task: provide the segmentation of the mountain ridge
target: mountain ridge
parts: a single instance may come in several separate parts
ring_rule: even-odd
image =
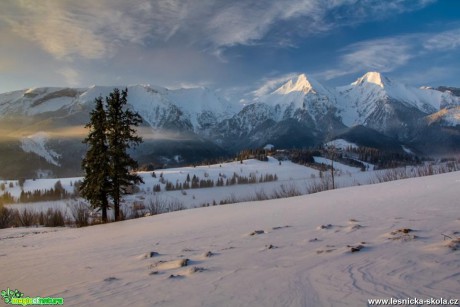
[[[337,136],[355,126],[363,126],[389,138],[400,144],[426,154],[435,154],[460,151],[460,146],[455,145],[460,131],[460,99],[455,88],[419,88],[404,84],[376,72],[369,72],[348,85],[331,89],[303,73],[292,78],[270,92],[256,97],[247,106],[230,102],[208,88],[172,89],[152,85],[128,85],[128,103],[133,110],[139,112],[144,121],[140,131],[147,143],[136,153],[143,163],[153,162],[159,165],[166,165],[180,161],[185,163],[231,154],[248,147],[262,147],[268,143],[281,147],[313,147]],[[110,86],[92,86],[88,88],[66,88],[50,87],[27,89],[0,94],[0,130],[10,146],[17,146],[24,151],[30,161],[40,161],[41,168],[50,169],[54,172],[60,167],[69,167],[61,160],[67,160],[68,148],[61,148],[66,144],[79,156],[84,154],[85,148],[80,143],[85,133],[83,127],[87,122],[96,97],[107,96],[114,88]],[[71,169],[79,170],[75,164]],[[18,153],[15,148],[10,154]],[[179,151],[181,158],[177,158]]]

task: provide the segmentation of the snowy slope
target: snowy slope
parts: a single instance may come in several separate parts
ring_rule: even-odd
[[[369,72],[350,85],[336,88],[339,93],[339,112],[345,125],[349,126],[363,124],[374,113],[386,113],[390,117],[389,102],[396,102],[400,103],[406,107],[415,109],[426,114],[430,114],[438,111],[442,108],[454,106],[460,104],[460,100],[448,92],[443,92],[427,88],[416,88],[390,79],[376,72]]]
[[[460,222],[457,203],[460,173],[447,174],[331,191],[294,198],[188,210],[117,223],[78,229],[30,228],[7,229],[0,231],[0,265],[2,269],[2,289],[17,289],[27,296],[40,296],[63,297],[65,306],[97,305],[102,306],[127,305],[148,306],[368,306],[368,299],[379,298],[458,299],[460,287],[458,276],[460,268],[459,256],[460,242],[442,236],[458,237]],[[189,259],[187,266],[180,267],[181,259]]]
[[[136,151],[143,163],[154,154],[161,157],[155,163],[171,160],[179,154],[188,162],[194,162],[201,154],[211,158],[233,153],[249,147],[254,148],[269,143],[281,148],[318,146],[328,138],[344,131],[348,127],[361,125],[379,132],[401,143],[419,142],[412,146],[425,154],[432,154],[424,144],[432,143],[428,136],[453,144],[458,143],[452,133],[446,135],[446,131],[428,125],[435,122],[442,126],[454,127],[460,124],[457,109],[460,104],[460,97],[454,95],[452,91],[441,91],[428,88],[415,88],[390,79],[372,71],[350,85],[334,89],[324,86],[309,76],[302,73],[270,93],[258,97],[253,102],[243,108],[220,97],[217,92],[204,88],[196,88],[171,90],[160,86],[142,85],[128,86],[128,100],[133,110],[139,112],[145,121],[141,131],[145,140],[152,142]],[[96,97],[107,96],[115,86],[93,86],[89,88],[37,88],[0,94],[0,129],[4,135],[26,143],[22,148],[43,156],[46,148],[34,145],[25,137],[41,132],[56,136],[55,152],[63,157],[59,170],[79,169],[79,161],[67,159],[68,153],[61,146],[72,147],[83,152],[81,141],[85,130],[81,129],[87,122]],[[160,154],[152,144],[163,140],[172,141]],[[75,131],[80,128],[80,135],[66,135],[61,131]],[[6,178],[17,178],[14,171],[0,175]],[[185,145],[184,138],[194,144]],[[66,145],[59,145],[61,140],[67,141]],[[48,162],[53,154],[48,153]],[[446,152],[456,149],[446,148]],[[125,86],[116,86],[121,89]]]
[[[21,143],[21,148],[26,152],[32,152],[43,158],[50,163],[55,164],[53,165],[59,166],[58,160],[60,157],[60,155],[51,149],[47,148],[47,144],[49,137],[47,133],[43,132],[39,132],[32,135],[22,138]]]
[[[239,106],[231,103],[216,95],[216,93],[206,88],[189,88],[185,89],[168,90],[168,96],[171,101],[174,101],[177,106],[184,112],[190,116],[192,124],[196,127],[199,127],[203,129],[207,126],[213,126],[218,122],[220,122],[225,119],[229,118],[240,110]]]
[[[296,110],[305,110],[313,120],[325,115],[329,111],[337,109],[337,115],[341,116],[343,123],[347,126],[363,124],[369,116],[382,106],[381,102],[396,101],[409,108],[415,109],[428,115],[439,111],[444,108],[448,109],[460,105],[460,98],[447,91],[441,91],[426,87],[417,88],[392,80],[376,72],[369,72],[350,85],[332,89],[326,87],[311,77],[301,74],[270,93],[256,98],[253,102],[267,105],[271,111],[270,117],[276,121],[297,116]],[[135,110],[142,114],[151,126],[159,127],[166,122],[175,120],[184,122],[183,126],[188,126],[195,131],[205,130],[233,116],[241,111],[241,107],[220,97],[212,90],[205,88],[194,88],[170,90],[159,86],[141,85],[128,86],[130,102]],[[65,109],[70,113],[80,110],[77,106],[92,104],[95,98],[101,95],[105,97],[113,90],[114,86],[93,86],[86,89],[54,88],[37,88],[0,94],[0,117],[19,115],[33,116]],[[171,111],[176,116],[170,116]]]
[[[436,122],[437,122],[444,126],[449,126],[454,127],[460,125],[460,107],[455,107],[453,108],[447,109],[443,109],[435,113],[428,116],[427,118],[429,123],[432,124]]]
[[[46,87],[44,88],[35,88],[7,93],[0,95],[0,117],[16,116],[19,115],[31,116],[70,108],[75,101],[75,98],[85,90],[81,89],[62,88],[52,87]]]
[[[295,109],[303,109],[307,110],[308,114],[314,119],[325,115],[330,108],[334,107],[336,98],[334,90],[327,88],[314,79],[303,74],[300,74],[297,78],[289,80],[283,85],[274,91],[266,95],[256,98],[257,103],[264,103],[274,108],[278,108],[280,115],[278,116],[278,120],[288,117],[293,117]]]
[[[283,187],[287,189],[294,188],[301,194],[306,194],[308,185],[321,183],[322,179],[318,170],[284,160],[280,165],[278,160],[269,156],[269,161],[265,162],[253,159],[232,162],[212,165],[163,169],[155,171],[156,177],[152,177],[152,172],[138,172],[145,183],[139,185],[140,193],[126,197],[129,204],[136,201],[148,204],[150,199],[158,197],[165,200],[177,201],[187,208],[193,208],[208,204],[219,203],[223,201],[233,200],[237,202],[246,199],[254,198],[256,193],[261,193],[271,196],[273,192],[278,191]],[[247,178],[256,177],[259,183],[249,184],[228,185],[219,187],[169,191],[165,191],[165,184],[161,182],[160,177],[174,185],[178,183],[183,184],[189,178],[197,177],[205,180],[209,179],[215,182],[221,178],[226,184],[227,179],[231,179],[234,174]],[[26,192],[30,191],[51,189],[59,179],[68,192],[73,192],[72,183],[84,178],[70,178],[26,180],[22,189],[18,186],[17,181],[13,181],[13,188],[9,188],[10,181],[0,181],[5,184],[5,191],[0,191],[0,196],[6,191],[18,200],[22,190]],[[363,172],[359,169],[335,162],[334,166],[337,187],[344,187],[359,184],[367,184],[375,178],[375,172]],[[38,211],[42,204],[14,204],[10,206],[19,209],[25,206]],[[278,180],[269,182],[260,182],[259,178],[276,174]],[[67,206],[67,201],[52,202],[51,207],[59,207],[65,210]],[[161,191],[153,193],[153,188],[156,184],[161,186]],[[316,157],[321,163],[330,164],[329,160]],[[329,177],[328,173],[322,177]]]
[[[128,100],[134,110],[140,113],[147,123],[154,128],[168,127],[175,124],[180,128],[195,131],[205,130],[234,114],[238,110],[237,106],[230,103],[219,97],[209,89],[203,88],[198,88],[171,90],[157,86],[141,85],[128,86]],[[80,111],[83,105],[91,109],[94,99],[100,96],[105,97],[113,90],[114,86],[93,86],[87,89],[41,88],[13,92],[0,95],[0,117],[15,116],[31,116],[43,114],[60,110],[64,110],[68,113]],[[123,89],[124,85],[116,87]]]
[[[332,146],[338,149],[345,150],[349,148],[357,149],[356,148],[360,147],[354,143],[346,141],[347,140],[341,139],[335,139],[335,140],[328,142],[324,145],[328,146]]]
[[[180,128],[197,132],[211,128],[218,122],[233,115],[235,106],[219,97],[209,89],[203,88],[197,88],[170,90],[158,86],[142,85],[128,86],[128,100],[133,109],[138,112],[151,127],[157,128],[170,127],[176,125]],[[81,96],[79,100],[88,101],[92,101],[100,95],[104,97],[108,95],[113,89],[113,87],[97,87],[92,87],[92,88]]]

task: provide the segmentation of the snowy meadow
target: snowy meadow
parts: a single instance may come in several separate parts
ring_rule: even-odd
[[[338,189],[313,193],[312,187],[330,183],[330,173],[270,157],[268,162],[248,160],[212,165],[161,170],[141,173],[145,183],[125,199],[125,209],[149,216],[149,202],[160,199],[183,210],[119,222],[80,228],[70,227],[19,227],[0,230],[0,264],[2,268],[2,290],[17,289],[29,296],[62,297],[67,306],[96,305],[181,306],[367,306],[370,299],[458,299],[460,291],[460,259],[460,215],[458,210],[459,172],[373,184],[369,184],[422,175],[422,168],[406,168],[388,171],[365,171],[335,162],[335,178]],[[56,201],[7,205],[11,208],[43,211],[49,208],[67,210],[78,201]],[[56,184],[56,178],[23,181],[22,190],[48,189]],[[183,189],[188,177],[204,181],[213,180],[213,187]],[[20,184],[5,182],[5,188],[14,198],[21,195]],[[59,180],[64,189],[71,193],[79,177]],[[441,172],[441,166],[423,167],[426,172]],[[230,184],[235,175],[243,179],[241,184]],[[317,157],[317,163],[331,163],[326,159]],[[276,180],[259,180],[276,175]],[[224,181],[224,186],[215,186],[218,180]],[[166,190],[168,182],[175,188]],[[158,184],[161,191],[154,191]]]

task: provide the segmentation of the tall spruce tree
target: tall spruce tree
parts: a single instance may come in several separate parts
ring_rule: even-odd
[[[111,180],[111,188],[109,194],[113,201],[115,220],[120,220],[120,203],[122,195],[127,193],[127,190],[134,184],[143,182],[140,176],[130,171],[138,166],[137,162],[131,158],[127,151],[132,148],[138,145],[142,142],[142,138],[136,135],[136,130],[132,127],[138,127],[142,120],[139,114],[130,110],[127,106],[127,101],[128,89],[120,91],[115,89],[106,99],[107,109],[107,131],[108,151],[110,158],[109,176]]]
[[[106,114],[104,109],[102,97],[95,98],[96,107],[90,114],[90,122],[84,127],[90,129],[88,136],[82,141],[88,145],[88,150],[85,157],[82,162],[82,167],[85,173],[85,176],[80,188],[81,195],[89,201],[93,207],[102,211],[102,221],[107,223],[108,196],[111,189],[110,170],[110,162],[106,132],[107,127]]]

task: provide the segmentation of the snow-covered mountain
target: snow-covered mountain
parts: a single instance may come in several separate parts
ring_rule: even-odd
[[[257,100],[281,111],[278,119],[282,119],[295,117],[295,111],[299,109],[306,110],[313,120],[315,120],[327,114],[330,110],[334,108],[336,104],[336,95],[334,90],[328,89],[312,78],[308,77],[304,74],[300,74],[297,78],[289,81],[271,93],[258,98]]]
[[[114,87],[106,86],[94,86],[84,89],[56,88],[38,88],[0,94],[0,129],[2,136],[3,149],[0,165],[3,170],[9,169],[11,164],[18,165],[20,170],[4,171],[15,176],[31,176],[28,172],[32,163],[32,170],[48,169],[61,175],[69,175],[80,171],[80,157],[84,154],[85,148],[81,141],[87,132],[83,127],[89,120],[89,112],[94,107],[94,98],[108,96]],[[144,138],[144,142],[134,154],[141,163],[151,162],[161,165],[183,159],[188,162],[223,155],[225,151],[205,137],[215,128],[217,124],[230,117],[238,111],[238,105],[229,103],[207,88],[198,88],[171,90],[157,86],[136,85],[128,87],[128,101],[131,108],[142,116],[144,123],[139,132]],[[61,169],[67,169],[70,173],[59,173]],[[22,167],[19,161],[30,161]],[[1,173],[0,177],[9,176]]]
[[[267,143],[273,143],[280,147],[290,147],[299,145],[306,146],[311,146],[317,143],[333,127],[345,128],[336,115],[337,100],[335,90],[327,88],[312,78],[308,77],[304,73],[290,80],[272,92],[256,97],[253,102],[247,105],[230,119],[223,122],[218,131],[219,135],[214,135],[216,139],[224,140],[231,136],[229,144],[233,148],[237,148],[244,144],[251,146],[262,146]]]
[[[370,72],[348,86],[341,87],[337,88],[339,104],[338,109],[343,122],[346,126],[363,125],[377,130],[386,134],[400,138],[407,138],[411,133],[421,118],[444,109],[453,107],[459,105],[460,99],[447,92],[443,92],[428,88],[418,88],[406,85],[390,79],[376,72]]]
[[[254,135],[250,130],[257,131],[257,126],[261,127],[265,126],[268,119],[274,122],[270,127],[264,129],[270,136],[272,128],[288,121],[301,129],[310,129],[319,140],[342,133],[344,129],[360,125],[371,129],[402,142],[408,143],[419,138],[420,129],[435,122],[440,126],[456,127],[460,125],[456,109],[460,104],[460,97],[456,96],[452,90],[438,90],[430,88],[418,88],[395,81],[376,72],[369,72],[349,85],[336,88],[328,88],[312,78],[302,74],[295,78],[288,81],[272,92],[256,98],[253,104],[245,108],[234,117],[235,126],[243,127],[245,134]],[[261,114],[268,114],[259,120]],[[434,121],[432,114],[436,114]]]
[[[349,85],[335,88],[330,88],[302,73],[267,94],[256,96],[252,102],[244,106],[229,102],[210,89],[196,88],[170,90],[160,86],[138,85],[128,86],[128,100],[131,108],[142,116],[144,123],[141,132],[146,142],[135,153],[142,164],[155,159],[156,164],[167,164],[177,159],[186,162],[223,155],[250,147],[261,147],[268,143],[281,147],[305,147],[314,146],[338,135],[346,136],[348,130],[360,125],[366,129],[358,129],[361,136],[368,129],[373,137],[377,135],[388,137],[417,151],[429,153],[441,147],[443,151],[460,150],[457,140],[460,128],[460,100],[457,89],[446,87],[435,89],[427,87],[418,88],[398,82],[376,72],[369,72]],[[93,86],[89,88],[36,88],[0,94],[0,130],[9,147],[4,146],[4,158],[1,167],[16,164],[18,159],[34,161],[42,168],[56,169],[71,164],[75,165],[73,171],[79,170],[79,159],[75,159],[75,154],[82,155],[85,149],[81,143],[86,131],[82,128],[87,122],[96,97],[105,97],[113,90],[113,86]]]
[[[153,128],[177,128],[194,132],[203,132],[211,128],[219,122],[233,115],[237,110],[237,106],[231,104],[219,97],[209,89],[201,88],[170,90],[160,87],[153,87],[146,85],[128,86],[129,103],[134,110],[140,113],[146,123]],[[100,96],[105,97],[112,91],[114,87],[104,86],[93,86],[87,89],[49,88],[39,88],[13,92],[0,95],[0,119],[18,117],[52,117],[56,115],[63,116],[73,115],[81,111],[91,109],[95,98]]]

